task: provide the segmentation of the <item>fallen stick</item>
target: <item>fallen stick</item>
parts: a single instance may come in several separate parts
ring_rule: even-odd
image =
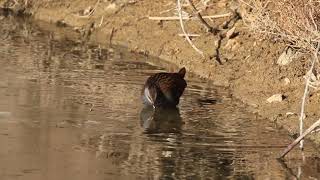
[[[99,24],[97,27],[101,27],[104,21],[104,16],[102,16]]]
[[[201,35],[197,34],[178,34],[178,36],[183,36],[181,37],[185,36],[194,37],[199,37]]]
[[[180,20],[180,18],[175,16],[168,17],[164,17],[150,16],[151,17],[147,17],[151,20],[159,20],[157,21],[162,20],[166,21],[175,20]],[[227,14],[212,15],[206,16],[202,16],[203,19],[210,19],[227,17],[232,15],[232,13],[225,13]],[[183,20],[198,19],[196,17],[182,17],[182,21]]]
[[[320,47],[320,43],[318,43],[314,53],[314,58],[313,58],[311,66],[309,70],[306,75],[307,76],[306,80],[304,93],[302,99],[301,105],[301,109],[300,114],[299,121],[300,137],[303,133],[303,126],[304,114],[305,104],[309,90],[309,86],[312,73],[316,62],[318,62],[318,57],[317,53],[318,53]],[[303,139],[300,143],[300,149],[303,149]]]
[[[314,67],[315,62],[315,58],[312,62],[312,64],[309,71],[307,72],[307,76],[305,86],[304,93],[302,98],[300,114],[299,118],[299,122],[300,136],[303,134],[303,128],[304,112],[306,99],[309,91],[309,84],[312,72]],[[302,150],[303,146],[303,141],[301,141],[300,143],[300,147]]]
[[[289,153],[302,139],[316,128],[320,125],[320,119],[318,120],[313,124],[301,135],[296,139],[289,145],[288,146],[283,152],[279,158],[280,158],[280,159],[285,157],[285,155]]]

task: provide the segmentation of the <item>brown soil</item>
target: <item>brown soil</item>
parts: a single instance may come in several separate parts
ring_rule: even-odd
[[[309,65],[306,57],[302,57],[285,66],[280,66],[275,63],[285,48],[285,44],[257,39],[237,16],[234,12],[239,6],[236,1],[219,0],[202,12],[203,15],[212,15],[230,12],[234,15],[217,19],[207,20],[210,25],[221,30],[218,34],[208,33],[199,20],[189,20],[184,22],[188,32],[201,35],[192,39],[194,44],[205,53],[205,57],[200,56],[187,42],[183,37],[177,36],[182,32],[178,21],[161,21],[149,20],[149,16],[175,16],[175,2],[167,0],[158,1],[118,0],[76,0],[72,1],[58,0],[47,1],[43,0],[29,1],[24,12],[30,13],[35,19],[55,23],[60,27],[71,27],[80,32],[82,41],[90,41],[97,44],[108,45],[113,44],[125,46],[134,52],[142,53],[148,56],[155,56],[167,61],[174,63],[181,67],[185,66],[188,71],[211,80],[217,85],[228,86],[235,97],[248,104],[248,108],[265,118],[275,121],[279,126],[287,129],[292,136],[298,132],[298,117],[304,86],[304,76]],[[312,92],[307,102],[305,123],[306,128],[318,118],[319,92]],[[17,4],[8,0],[0,0],[2,7],[9,6],[16,10],[20,10],[25,6],[22,0]],[[282,102],[269,103],[265,100],[273,95],[280,93],[286,97]],[[225,37],[226,33],[235,26],[234,38]],[[310,138],[320,144],[320,135],[313,134]],[[284,78],[291,80],[289,84],[285,83]],[[217,55],[220,59],[222,64],[218,63]],[[95,10],[90,15],[90,8]],[[286,112],[293,112],[289,117]],[[189,8],[185,10],[191,12]]]

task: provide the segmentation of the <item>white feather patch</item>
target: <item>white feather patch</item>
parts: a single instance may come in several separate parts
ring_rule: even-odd
[[[150,92],[148,88],[145,88],[144,92],[146,97],[150,104],[153,104],[154,103],[151,96]]]

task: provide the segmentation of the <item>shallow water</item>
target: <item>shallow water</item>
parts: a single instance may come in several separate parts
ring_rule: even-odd
[[[157,59],[129,53],[120,48],[106,50],[102,48],[68,40],[69,32],[46,25],[45,29],[56,29],[52,32],[40,31],[36,25],[25,20],[1,17],[0,34],[0,141],[0,179],[42,180],[47,179],[75,179],[79,180],[96,179],[265,179],[320,178],[320,166],[319,153],[308,143],[303,155],[296,149],[287,156],[284,165],[275,159],[292,139],[287,136],[285,132],[277,129],[270,123],[249,112],[247,107],[233,98],[226,88],[214,87],[211,83],[188,74],[188,87],[182,97],[179,109],[167,111],[161,109],[156,112],[141,105],[140,92],[143,83],[150,74],[158,72],[178,69],[172,65],[162,63]]]

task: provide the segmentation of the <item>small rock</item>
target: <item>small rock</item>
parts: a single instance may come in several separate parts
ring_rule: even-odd
[[[293,59],[298,57],[299,54],[291,48],[290,47],[286,47],[288,48],[285,48],[284,52],[281,54],[277,61],[277,64],[281,66],[283,66],[289,64],[291,62],[292,62]]]
[[[114,3],[109,4],[106,8],[108,10],[116,10],[117,9],[117,5]]]
[[[109,48],[107,49],[109,53],[114,53],[116,51],[112,48]],[[132,50],[133,52],[135,51],[133,50]]]
[[[249,104],[249,105],[255,108],[259,107],[258,106],[257,104],[253,103]]]
[[[230,38],[234,33],[235,31],[235,27],[231,28],[231,29],[227,31],[226,36],[229,40]]]
[[[56,22],[56,26],[59,27],[67,27],[67,25],[65,21],[63,20],[59,20]]]
[[[253,46],[257,46],[257,42],[255,41],[254,40]]]
[[[286,115],[286,117],[292,116],[296,114],[292,112],[287,112]]]
[[[121,7],[121,5],[117,5],[116,3],[112,3],[104,7],[103,11],[104,9],[104,13],[105,12],[108,14],[113,14],[117,12]]]
[[[289,78],[284,78],[284,84],[287,85],[291,83],[289,82],[291,82]]]
[[[82,15],[85,16],[89,16],[87,15],[91,14],[94,9],[90,6],[88,7],[84,10]]]
[[[240,45],[238,41],[234,39],[229,39],[226,44],[225,47],[227,49],[229,49],[233,51],[237,49],[238,49],[238,48]]]
[[[128,3],[129,4],[133,4],[137,3],[137,0],[129,0]]]
[[[271,103],[274,102],[282,102],[284,98],[285,97],[281,94],[277,94],[273,95],[267,99],[267,102]]]

